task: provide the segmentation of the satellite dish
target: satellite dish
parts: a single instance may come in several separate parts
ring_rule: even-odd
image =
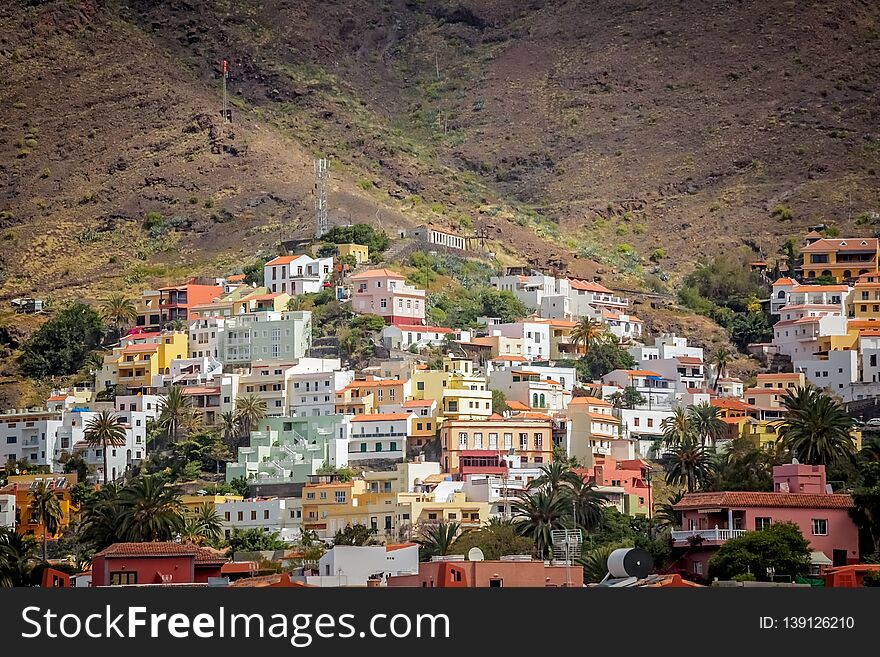
[[[485,559],[483,551],[478,547],[472,547],[468,552],[467,557],[469,561],[482,561]]]
[[[653,567],[653,560],[651,556],[647,551],[636,548],[623,548],[615,550],[609,555],[607,564],[610,577],[620,578],[634,577],[641,580],[650,574]]]

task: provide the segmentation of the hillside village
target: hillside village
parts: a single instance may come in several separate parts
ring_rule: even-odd
[[[736,274],[764,283],[767,297],[748,302],[774,319],[769,340],[708,350],[675,333],[651,334],[625,294],[590,280],[490,262],[463,233],[427,224],[392,238],[365,225],[339,226],[289,252],[223,275],[212,272],[130,296],[111,290],[97,303],[71,302],[57,309],[24,347],[20,366],[33,375],[68,374],[40,408],[6,409],[0,416],[5,483],[0,490],[0,542],[9,548],[0,562],[0,581],[7,585],[80,586],[192,584],[242,586],[562,586],[582,585],[685,586],[754,579],[809,586],[854,586],[876,582],[878,568],[865,560],[880,553],[875,440],[876,409],[880,323],[880,252],[877,238],[806,236],[791,267],[778,277],[766,262],[748,262]],[[608,556],[620,547],[645,550],[653,563],[651,575],[609,580]],[[554,535],[577,531],[579,554],[561,558]],[[758,531],[772,533],[785,556],[750,543]],[[191,559],[192,568],[167,576],[163,559]],[[730,373],[734,363],[748,359],[752,370],[740,377]],[[487,273],[482,284],[467,279],[482,260]],[[395,248],[409,239],[409,256]]]

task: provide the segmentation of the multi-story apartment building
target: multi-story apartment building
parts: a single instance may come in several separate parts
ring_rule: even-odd
[[[215,509],[221,519],[224,537],[228,539],[235,530],[261,529],[278,534],[280,540],[292,542],[299,540],[302,534],[302,498],[271,497],[251,499],[231,500],[216,504]]]
[[[232,367],[249,364],[261,360],[285,360],[303,358],[311,347],[312,336],[311,311],[288,311],[286,312],[264,312],[239,315],[226,320],[220,343],[220,360],[225,366]]]
[[[441,427],[440,434],[443,453],[441,460],[444,470],[454,473],[458,472],[461,466],[468,466],[470,459],[477,459],[500,452],[520,457],[522,461],[529,463],[549,463],[552,459],[552,422],[548,416],[538,413],[524,413],[505,418],[478,420],[446,420]]]
[[[313,258],[307,255],[291,255],[277,257],[267,262],[264,267],[264,282],[271,292],[283,292],[288,293],[292,296],[320,292],[332,274],[333,270],[333,257]]]
[[[144,291],[137,305],[138,316],[136,322],[137,326],[147,330],[157,331],[162,329],[166,323],[177,320],[189,321],[190,317],[190,309],[194,306],[208,304],[215,298],[222,296],[224,292],[223,279],[192,278],[183,284]]]
[[[880,250],[877,238],[822,238],[813,240],[801,249],[804,260],[802,271],[806,280],[822,277],[832,277],[838,282],[848,281],[867,273],[877,271],[880,266]]]
[[[189,329],[189,357],[194,358],[211,357],[219,358],[221,341],[225,326],[225,321],[223,317],[201,317],[191,321]]]
[[[403,460],[406,454],[407,444],[416,415],[411,412],[364,414],[354,416],[351,420],[351,430],[348,459],[350,463],[361,461],[386,460]]]
[[[96,376],[96,388],[101,390],[118,385],[135,390],[140,390],[153,388],[155,376],[170,372],[172,361],[188,358],[188,333],[184,331],[166,331],[125,335],[120,341],[120,346],[114,348],[112,353],[105,356],[103,366]]]
[[[362,314],[366,313],[379,315],[384,318],[387,324],[396,324],[411,325],[424,323],[426,309],[425,300],[425,291],[406,284],[404,275],[384,268],[361,272],[351,277],[352,287],[351,299],[353,312]]]

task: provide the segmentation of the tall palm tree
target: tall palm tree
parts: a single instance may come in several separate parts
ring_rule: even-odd
[[[726,426],[720,418],[720,409],[705,403],[698,405],[688,407],[688,417],[695,434],[699,437],[701,444],[705,446],[708,441],[714,449],[718,440],[723,440],[726,436]]]
[[[205,428],[205,420],[202,411],[194,407],[190,406],[187,413],[184,416],[181,422],[181,425],[188,434],[196,433]]]
[[[570,511],[570,502],[565,495],[558,491],[543,490],[539,489],[529,493],[521,493],[513,504],[514,520],[517,531],[520,535],[529,537],[534,541],[536,552],[539,558],[545,558],[552,548],[552,530],[565,529],[565,520]]]
[[[142,475],[133,480],[119,492],[119,500],[120,512],[118,520],[120,534],[129,542],[171,541],[183,528],[184,522],[183,513],[184,509],[179,493],[165,481],[162,475]]]
[[[6,588],[11,587],[22,587],[28,585],[30,572],[36,560],[38,547],[35,539],[31,536],[18,534],[13,528],[0,527],[0,587]]]
[[[239,428],[238,421],[234,412],[230,411],[221,414],[220,419],[220,428],[221,436],[226,440],[230,441],[237,436]]]
[[[265,401],[255,394],[251,393],[237,398],[236,397],[235,410],[236,417],[242,436],[248,437],[252,431],[255,431],[260,421],[266,414],[267,406]]]
[[[304,309],[304,300],[302,296],[297,295],[289,299],[286,305],[286,310],[291,311],[299,311]]]
[[[787,391],[781,400],[786,412],[783,419],[775,423],[778,431],[778,438],[799,462],[812,465],[822,464],[829,465],[839,460],[852,458],[855,450],[852,434],[854,422],[839,403],[822,390],[810,384],[802,388]]]
[[[159,424],[165,430],[167,438],[172,442],[177,442],[180,428],[191,414],[190,405],[190,398],[184,394],[183,387],[176,385],[171,385],[164,398],[159,403]]]
[[[94,372],[102,370],[104,365],[105,352],[93,351],[86,356],[82,369],[88,372]]]
[[[101,411],[87,422],[84,433],[85,440],[90,447],[101,447],[103,458],[103,484],[107,484],[109,480],[108,453],[109,448],[124,446],[126,439],[126,427],[121,418],[112,411],[106,409]]]
[[[663,443],[666,448],[674,448],[688,441],[694,434],[694,429],[690,417],[685,409],[681,407],[677,407],[671,416],[664,418],[661,423],[661,428],[663,432]]]
[[[189,327],[189,323],[183,319],[178,318],[173,320],[168,321],[163,324],[163,329],[170,331],[186,331]]]
[[[711,356],[710,362],[716,369],[716,374],[713,389],[717,390],[720,379],[723,375],[733,358],[733,353],[725,346],[721,346]]]
[[[121,512],[119,497],[119,489],[113,484],[101,486],[99,491],[84,504],[81,510],[80,531],[80,538],[82,543],[93,546],[98,551],[114,543],[124,540],[120,534],[119,519]]]
[[[423,554],[429,558],[433,556],[443,556],[449,554],[451,548],[461,531],[461,527],[459,523],[455,522],[441,522],[436,524],[430,524],[423,527],[419,530],[419,535],[415,540],[421,547]]]
[[[574,524],[587,530],[594,529],[602,521],[602,509],[606,506],[607,500],[606,495],[598,491],[594,483],[588,483],[577,477],[566,491],[572,510]]]
[[[666,475],[666,482],[671,485],[685,486],[690,493],[698,489],[704,487],[711,477],[712,471],[711,459],[706,448],[697,443],[694,438],[690,438],[675,449],[671,455]]]
[[[570,343],[574,346],[576,351],[583,347],[584,354],[588,353],[593,346],[600,344],[606,341],[608,333],[607,326],[599,321],[591,318],[582,318],[577,323],[572,330],[569,336]]]
[[[137,320],[138,313],[134,302],[121,293],[114,293],[106,300],[102,304],[100,309],[102,317],[112,326],[117,336],[117,340],[121,336],[122,328],[134,324]]]
[[[527,487],[530,489],[548,489],[552,491],[556,491],[565,486],[575,485],[581,481],[580,477],[566,464],[556,461],[547,464],[540,467],[541,475],[532,480]]]
[[[48,486],[45,480],[41,480],[30,493],[31,497],[29,510],[31,519],[36,519],[42,530],[42,559],[46,562],[47,554],[47,541],[50,534],[54,536],[58,531],[62,518],[62,511],[59,499],[54,490]]]

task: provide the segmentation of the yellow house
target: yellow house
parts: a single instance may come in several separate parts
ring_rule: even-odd
[[[123,338],[121,346],[114,348],[113,353],[105,356],[103,369],[98,380],[106,385],[121,385],[130,388],[145,388],[153,386],[153,376],[170,373],[171,361],[188,358],[188,332],[182,331],[135,335]]]
[[[70,524],[72,514],[78,510],[71,497],[71,490],[77,482],[77,474],[31,474],[9,476],[7,484],[0,490],[0,494],[9,495],[15,495],[16,513],[16,533],[23,535],[30,535],[42,540],[45,528],[36,515],[31,514],[31,504],[33,500],[32,490],[40,481],[45,481],[50,489],[54,491],[59,500],[61,515],[58,530],[47,538],[58,538]]]
[[[850,307],[850,316],[858,320],[880,320],[880,271],[872,271],[858,277],[849,301]]]
[[[361,504],[359,498],[367,491],[364,479],[357,479],[346,482],[339,481],[332,475],[312,475],[302,491],[302,519],[304,531],[315,531],[320,538],[331,538],[348,524],[359,524],[370,525],[367,507]]]
[[[804,258],[803,269],[804,278],[808,280],[820,277],[832,277],[837,282],[847,281],[878,270],[880,264],[877,238],[853,238],[837,239],[823,238],[814,240],[801,249]]]
[[[136,325],[148,327],[153,326],[158,326],[161,322],[160,302],[161,292],[157,290],[147,290],[142,292],[136,303],[137,316]]]
[[[349,255],[354,257],[358,265],[365,263],[369,260],[369,250],[367,246],[353,243],[347,244],[337,244],[337,252],[339,257],[349,256]]]
[[[421,526],[446,522],[456,522],[466,529],[477,529],[489,522],[490,503],[486,502],[467,501],[465,493],[459,491],[452,494],[444,500],[436,500],[434,493],[412,492],[401,492],[398,496],[398,510],[402,519],[407,516],[410,531],[417,531]],[[402,529],[406,530],[406,521],[402,521]]]
[[[468,366],[473,366],[470,360],[464,361],[468,365],[449,359],[444,359],[444,371],[436,370],[417,370],[412,376],[412,397],[418,400],[436,400],[438,404],[437,414],[439,424],[446,419],[486,419],[492,414],[492,393],[487,384],[485,377],[472,374]]]
[[[577,326],[577,322],[568,320],[556,319],[547,319],[543,320],[536,320],[540,323],[544,323],[549,326],[550,346],[550,360],[578,358],[579,353],[583,351],[583,347],[578,347],[571,342],[570,335],[573,329]]]
[[[357,497],[358,505],[364,509],[367,519],[364,525],[376,530],[376,539],[390,541],[397,540],[398,520],[397,501],[400,479],[397,469],[390,471],[368,471],[363,474],[365,492]]]
[[[438,406],[436,400],[432,399],[410,400],[402,405],[404,411],[413,413],[417,416],[411,423],[407,444],[408,453],[420,453],[426,445],[437,437],[439,428],[438,413]]]
[[[189,510],[196,511],[206,504],[215,506],[222,503],[243,501],[244,497],[237,495],[230,495],[216,494],[214,495],[183,495],[181,498],[182,504]]]
[[[335,404],[337,413],[358,415],[363,414],[373,414],[379,412],[380,407],[388,405],[398,405],[406,401],[410,387],[410,381],[391,379],[391,380],[371,378],[354,380],[345,388],[336,393]]]

